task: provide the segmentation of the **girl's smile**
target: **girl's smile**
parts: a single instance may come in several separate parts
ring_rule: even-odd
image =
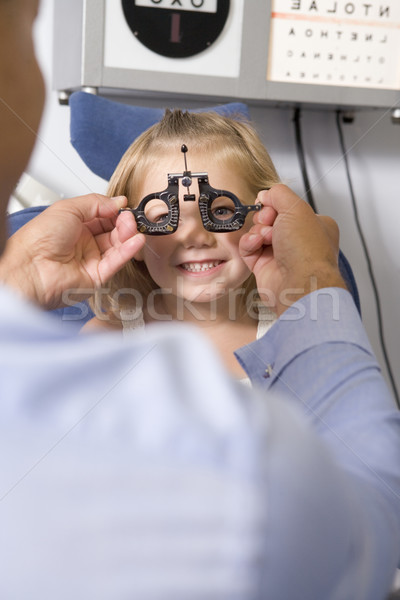
[[[180,269],[188,273],[202,276],[210,274],[214,274],[216,269],[223,264],[223,261],[215,260],[217,261],[207,261],[189,262],[178,265],[178,269]]]

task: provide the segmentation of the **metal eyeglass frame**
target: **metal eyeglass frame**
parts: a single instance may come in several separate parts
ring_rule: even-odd
[[[263,206],[259,203],[252,205],[243,205],[237,196],[231,192],[214,188],[209,184],[208,173],[204,172],[193,173],[187,170],[186,158],[187,146],[182,144],[181,150],[184,154],[185,162],[185,170],[181,173],[168,174],[168,185],[165,190],[149,194],[142,199],[137,208],[123,208],[119,211],[129,211],[133,213],[137,223],[138,231],[147,235],[166,235],[174,233],[178,229],[180,211],[179,206],[179,179],[183,180],[182,185],[186,188],[188,193],[183,196],[183,201],[196,201],[196,194],[190,194],[190,187],[193,178],[198,178],[199,194],[198,205],[203,225],[206,230],[215,233],[236,231],[243,227],[247,215],[253,211],[259,211]],[[228,197],[233,203],[234,211],[230,219],[218,219],[211,209],[213,201],[219,197]],[[156,199],[163,201],[167,208],[167,215],[156,223],[151,221],[146,217],[145,210],[148,203]]]

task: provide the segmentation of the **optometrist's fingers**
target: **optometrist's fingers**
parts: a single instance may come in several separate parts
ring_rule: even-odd
[[[261,223],[259,224],[254,224],[251,228],[247,233],[243,235],[240,241],[240,246],[241,252],[243,257],[248,255],[264,247],[272,244],[273,227],[269,225],[265,225]]]
[[[98,236],[106,232],[110,232],[114,229],[120,208],[126,206],[127,200],[124,196],[112,198],[99,194],[94,193],[75,198],[59,200],[36,217],[34,231],[37,236],[44,238],[52,237],[54,242],[58,240],[60,244],[66,243],[78,238],[83,226],[94,236]]]
[[[265,207],[256,213],[253,220],[254,224],[273,225],[278,215],[277,210],[271,205],[270,190],[264,190],[258,193],[257,201],[261,203]],[[338,248],[339,240],[339,230],[336,222],[331,217],[322,215],[314,215],[323,227],[334,246]],[[295,206],[298,201],[303,202],[300,198],[295,195],[290,189],[280,185],[281,186],[275,186],[276,189],[281,188],[281,191],[284,190],[291,195],[290,204],[288,200],[285,208],[289,211],[287,212],[294,210]]]
[[[322,215],[316,215],[320,223],[331,241],[333,248],[335,248],[338,254],[339,244],[339,237],[340,237],[338,225],[334,219],[328,216]]]
[[[262,204],[263,206],[260,211],[258,211],[254,214],[253,221],[255,224],[272,225],[276,218],[278,213],[273,207],[268,205],[268,190],[263,190],[258,193],[256,200],[256,203]]]
[[[112,249],[119,249],[116,253],[118,259],[122,261],[120,268],[127,262],[133,258],[137,252],[141,249],[145,242],[145,238],[143,234],[138,234],[136,221],[132,213],[123,212],[118,216],[114,228],[109,231],[105,231],[97,235],[93,234],[101,254],[104,255]]]
[[[259,224],[268,226],[272,226],[277,216],[276,211],[270,207],[264,207],[259,211],[255,213],[253,220],[253,224]]]
[[[119,235],[119,238],[121,242],[125,241],[138,233],[136,220],[132,212],[128,211],[122,211],[118,216],[115,225]]]
[[[270,288],[278,299],[283,289],[296,288],[302,289],[304,296],[311,288],[311,279],[318,280],[317,287],[345,286],[340,274],[337,263],[339,235],[336,223],[328,217],[318,217],[308,204],[288,188],[280,184],[268,191],[260,193],[262,203],[265,208],[258,214],[253,226],[240,240],[239,250],[243,259],[256,278],[258,288]],[[277,305],[278,315],[285,307]]]
[[[116,226],[118,210],[126,204],[126,197],[120,197],[112,199],[96,194],[58,201],[24,226],[10,238],[0,264],[0,278],[38,304],[47,309],[55,308],[62,305],[62,298],[64,290],[82,288],[87,296],[95,288],[104,283],[138,252],[145,242],[144,235],[132,235],[136,225],[126,217]]]
[[[72,213],[79,218],[83,223],[87,224],[97,219],[110,219],[111,222],[115,223],[119,210],[127,205],[127,199],[124,195],[111,198],[97,193],[90,194],[66,200],[62,200],[55,204],[54,208]]]
[[[124,240],[113,233],[110,237],[110,243],[106,242],[107,249],[102,254],[100,261],[95,262],[91,266],[89,260],[86,261],[85,268],[92,281],[96,281],[96,277],[100,277],[97,283],[104,284],[122,268],[127,263],[135,257],[145,244],[145,236],[140,233],[133,236],[131,235]],[[102,243],[97,239],[97,245],[101,251]]]

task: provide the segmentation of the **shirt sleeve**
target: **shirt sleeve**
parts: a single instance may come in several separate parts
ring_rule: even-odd
[[[126,597],[144,600],[262,600],[382,600],[391,583],[399,547],[398,431],[394,408],[360,324],[356,324],[348,296],[340,293],[340,321],[323,316],[315,321],[310,297],[284,314],[303,315],[297,324],[281,319],[257,345],[241,351],[257,389],[249,389],[228,377],[214,348],[196,330],[174,324],[153,325],[127,341],[108,333],[67,338],[40,312],[1,290],[0,351],[3,394],[0,413],[0,598],[119,600]],[[367,386],[365,398],[355,392]],[[346,359],[338,363],[341,353],[349,350]],[[320,373],[326,355],[326,373]]]
[[[278,393],[282,403],[294,405],[305,415],[341,470],[348,475],[358,498],[358,504],[354,507],[357,513],[364,515],[364,529],[371,552],[371,570],[378,565],[377,576],[390,562],[394,572],[400,551],[400,414],[385,382],[350,294],[340,288],[326,288],[312,293],[291,306],[262,338],[238,351],[237,356],[255,387]]]

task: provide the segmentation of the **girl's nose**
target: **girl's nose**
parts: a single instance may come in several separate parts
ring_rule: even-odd
[[[197,200],[194,202],[190,202],[191,207],[187,206],[188,200],[183,207],[184,201],[180,200],[181,204],[180,218],[178,228],[175,234],[181,243],[187,248],[191,247],[200,248],[205,246],[209,247],[213,246],[216,242],[214,233],[208,231],[204,228],[199,209]]]

